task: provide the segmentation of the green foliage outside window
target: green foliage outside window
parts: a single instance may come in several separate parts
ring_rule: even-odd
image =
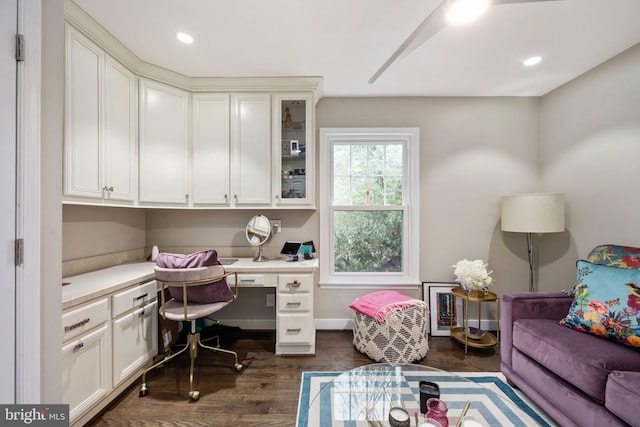
[[[363,211],[358,210],[354,211],[334,211],[334,262],[335,272],[402,272],[402,244],[403,240],[402,231],[403,211],[383,210]]]
[[[371,206],[365,210],[334,210],[334,272],[402,272],[403,220],[403,210],[380,209],[385,206],[401,206],[403,202],[403,148],[401,144],[387,142],[382,144],[371,143],[337,144],[333,146],[333,206]]]

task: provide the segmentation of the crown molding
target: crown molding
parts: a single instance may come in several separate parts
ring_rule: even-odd
[[[322,77],[316,76],[268,77],[190,77],[162,67],[143,61],[83,10],[72,0],[64,0],[64,11],[65,21],[83,34],[140,78],[147,78],[195,93],[210,92],[309,92],[313,92],[316,103],[322,96]]]

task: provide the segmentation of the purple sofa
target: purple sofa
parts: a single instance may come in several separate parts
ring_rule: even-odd
[[[576,299],[564,292],[508,293],[501,296],[500,344],[501,369],[508,381],[520,389],[558,423],[562,426],[640,426],[640,352],[638,348],[638,304],[640,296],[633,291],[624,293],[617,299],[609,301],[600,294],[600,299],[628,316],[618,320],[629,320],[628,327],[603,329],[615,335],[602,338],[602,322],[618,314],[610,307],[599,317],[592,311],[599,311],[598,292],[617,292],[632,287],[638,283],[626,283],[628,277],[639,283],[638,274],[640,267],[640,248],[616,245],[599,245],[590,252],[586,264],[605,266],[581,269],[585,262],[577,262]],[[626,280],[619,282],[611,278],[621,276]],[[598,276],[592,270],[607,270]],[[576,312],[583,317],[574,318]],[[590,306],[585,308],[585,300]]]
[[[566,316],[574,297],[560,292],[543,292],[539,293],[506,293],[501,298],[501,370],[508,380],[523,392],[558,423],[563,426],[640,426],[640,352],[616,343],[562,326],[558,322]]]

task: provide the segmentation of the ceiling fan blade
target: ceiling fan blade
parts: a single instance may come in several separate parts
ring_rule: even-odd
[[[413,51],[440,30],[446,25],[445,21],[444,12],[446,2],[442,1],[422,22],[379,69],[375,72],[368,82],[370,84],[374,83],[387,68],[400,58],[405,56]]]

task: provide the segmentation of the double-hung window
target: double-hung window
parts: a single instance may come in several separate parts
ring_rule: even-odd
[[[320,286],[367,287],[391,287],[397,285],[419,285],[419,265],[419,128],[321,128],[320,134],[320,235],[322,244],[320,248]]]

